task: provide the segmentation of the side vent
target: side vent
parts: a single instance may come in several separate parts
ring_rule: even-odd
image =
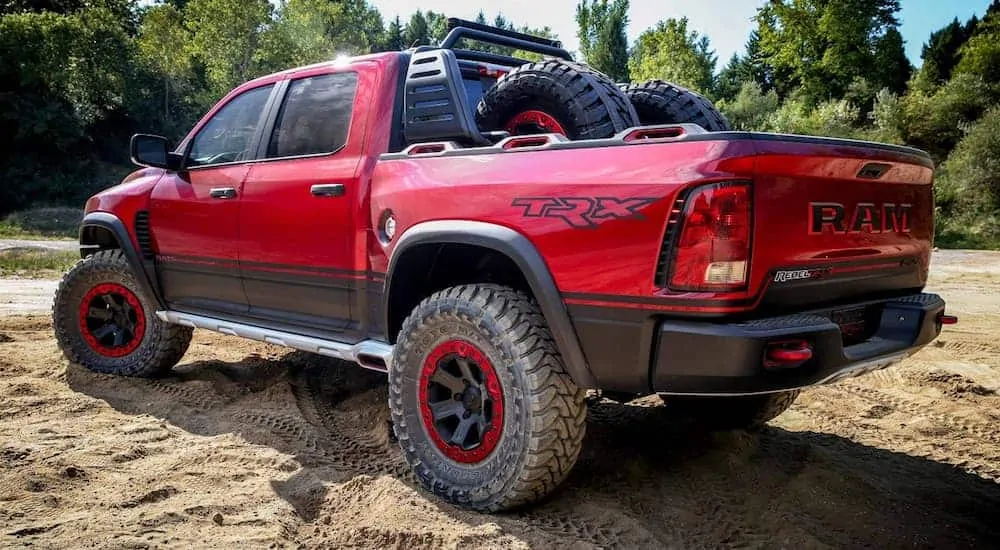
[[[656,270],[654,283],[660,287],[668,287],[668,269],[670,258],[670,253],[684,209],[685,203],[685,197],[679,197],[675,202],[670,212],[659,255]]]
[[[143,260],[151,261],[155,259],[155,255],[152,246],[151,236],[149,224],[149,216],[147,211],[140,211],[135,214],[134,227],[135,235],[139,246],[139,250]]]

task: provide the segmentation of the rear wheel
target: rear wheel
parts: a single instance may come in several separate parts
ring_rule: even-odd
[[[143,294],[130,265],[121,250],[108,250],[99,252],[80,261],[65,275],[56,292],[53,307],[53,324],[57,341],[66,358],[96,372],[129,376],[153,376],[169,370],[180,360],[188,348],[192,335],[192,328],[164,323],[155,314],[155,304]]]
[[[787,410],[799,395],[799,390],[758,395],[732,397],[712,397],[660,396],[668,409],[675,413],[692,418],[709,428],[722,430],[733,429],[758,429]]]
[[[729,122],[710,100],[692,91],[661,80],[653,80],[642,83],[632,84],[624,88],[624,93],[636,110],[640,122],[644,125],[676,124],[689,123],[697,124],[708,131],[728,131],[732,129]]]
[[[390,405],[394,430],[406,459],[425,488],[457,504],[473,509],[494,511],[512,508],[541,498],[557,487],[573,467],[581,447],[586,413],[584,394],[568,376],[537,306],[525,294],[497,285],[466,285],[446,289],[427,298],[409,315],[400,332],[389,373]]]
[[[482,131],[506,131],[514,135],[546,133],[560,133],[573,140],[608,138],[639,123],[634,110],[620,89],[606,76],[586,66],[563,60],[549,60],[518,67],[503,77],[485,93],[477,108],[476,121]]]

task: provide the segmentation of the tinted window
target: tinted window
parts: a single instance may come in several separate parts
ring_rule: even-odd
[[[269,85],[247,91],[235,97],[219,110],[202,128],[195,137],[188,154],[187,166],[201,166],[242,161],[251,158],[252,139],[273,86]]]
[[[346,142],[352,112],[357,80],[357,73],[336,73],[295,80],[291,83],[275,124],[275,130],[269,142],[268,158],[298,156],[333,152],[341,148]]]

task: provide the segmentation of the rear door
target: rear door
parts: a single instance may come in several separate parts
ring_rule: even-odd
[[[366,238],[364,230],[355,235],[355,217],[360,206],[361,168],[364,122],[351,115],[365,110],[370,99],[358,93],[360,74],[350,67],[340,68],[327,67],[282,82],[283,99],[268,124],[267,134],[261,145],[261,160],[250,168],[241,196],[239,248],[240,266],[252,316],[291,328],[315,330],[327,335],[349,331],[358,312],[351,311],[357,285],[364,280],[364,254],[355,254],[355,242]]]
[[[171,308],[204,310],[232,314],[246,313],[248,304],[238,270],[239,193],[260,139],[264,111],[275,88],[275,84],[267,84],[238,93],[219,106],[196,131],[184,149],[184,170],[169,173],[155,186],[150,198],[149,221],[157,253],[156,266],[166,300]]]

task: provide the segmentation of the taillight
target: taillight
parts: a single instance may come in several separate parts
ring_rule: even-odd
[[[682,229],[675,245],[669,285],[670,289],[688,291],[725,291],[740,290],[746,288],[750,256],[752,215],[750,184],[743,182],[726,182],[702,186],[693,190],[688,197],[682,220]]]

